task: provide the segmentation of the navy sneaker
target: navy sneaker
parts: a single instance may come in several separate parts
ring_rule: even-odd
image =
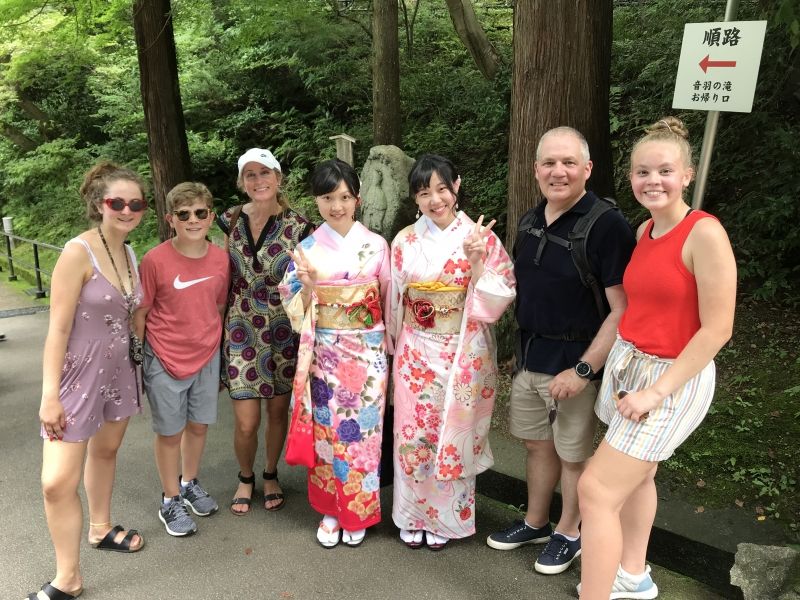
[[[494,533],[489,536],[486,541],[489,546],[495,549],[502,550],[512,550],[526,544],[540,544],[548,542],[552,534],[552,528],[549,522],[541,528],[535,528],[531,527],[523,520],[518,520],[506,529]]]
[[[559,533],[554,533],[547,544],[539,557],[536,561],[534,567],[537,572],[544,574],[558,574],[567,570],[571,564],[581,553],[581,543],[580,538],[574,541],[570,541]]]

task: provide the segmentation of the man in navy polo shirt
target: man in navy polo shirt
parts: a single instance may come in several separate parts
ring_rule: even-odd
[[[533,219],[532,227],[519,232],[514,254],[517,289],[516,316],[520,331],[518,371],[513,380],[510,404],[510,432],[526,443],[528,503],[525,519],[489,536],[486,543],[497,550],[511,550],[526,544],[547,544],[533,567],[542,574],[563,573],[580,553],[580,518],[576,484],[592,451],[596,423],[593,408],[603,366],[615,338],[616,328],[627,303],[622,284],[623,274],[636,241],[630,227],[617,209],[603,213],[591,230],[586,245],[590,268],[605,290],[604,309],[601,315],[591,289],[583,285],[569,249],[555,238],[567,240],[577,220],[601,199],[585,188],[592,169],[588,145],[581,132],[566,126],[548,130],[539,141],[533,170],[545,200],[525,216]],[[560,519],[553,529],[549,521],[550,504],[556,484],[560,481],[563,505]]]

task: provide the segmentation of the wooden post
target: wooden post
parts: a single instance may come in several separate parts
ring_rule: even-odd
[[[334,136],[330,136],[328,139],[335,140],[337,158],[354,167],[353,146],[357,140],[346,134],[342,133]]]

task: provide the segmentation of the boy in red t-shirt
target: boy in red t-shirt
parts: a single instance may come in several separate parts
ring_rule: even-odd
[[[208,516],[218,511],[218,504],[200,485],[197,478],[209,424],[216,422],[220,359],[219,346],[229,283],[229,260],[226,252],[207,241],[206,235],[214,219],[211,194],[204,184],[187,182],[176,185],[169,193],[166,200],[167,219],[176,236],[151,249],[142,259],[140,271],[144,299],[133,317],[137,335],[144,340],[143,378],[152,414],[156,463],[163,489],[159,518],[171,536],[184,536],[196,533],[197,527],[186,506],[199,516]]]

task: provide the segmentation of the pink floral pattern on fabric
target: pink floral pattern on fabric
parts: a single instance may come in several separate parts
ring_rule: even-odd
[[[393,519],[396,526],[406,529],[424,529],[449,538],[462,538],[475,533],[474,500],[476,474],[491,465],[492,459],[487,440],[496,383],[496,351],[489,324],[498,319],[514,297],[513,264],[495,235],[490,236],[484,272],[477,281],[473,281],[471,267],[463,252],[463,240],[474,229],[474,223],[460,212],[458,218],[444,231],[432,236],[423,220],[401,231],[392,244],[393,265],[389,329],[396,345],[393,369],[395,420],[394,428],[395,468]],[[459,334],[432,333],[403,324],[403,311],[411,308],[403,302],[405,289],[410,282],[435,282],[468,288]]]

